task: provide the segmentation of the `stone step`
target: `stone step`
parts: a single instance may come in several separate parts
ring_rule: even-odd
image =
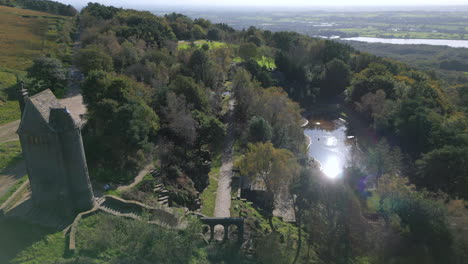
[[[158,184],[156,184],[155,188],[162,188],[160,187],[164,188],[164,185],[160,183]]]
[[[169,199],[169,197],[167,196],[162,196],[164,197],[159,197],[157,200],[160,202],[164,201],[168,201]]]
[[[105,201],[105,197],[100,197],[96,199],[96,203],[99,205],[100,205]]]
[[[163,187],[157,187],[152,190],[155,192],[161,192],[165,190]]]

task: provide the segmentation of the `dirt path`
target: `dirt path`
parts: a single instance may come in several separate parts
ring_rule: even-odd
[[[17,120],[0,126],[0,143],[8,142],[11,141],[18,140],[18,136],[16,133],[17,130],[19,125],[19,120]]]
[[[132,188],[142,181],[145,176],[154,168],[153,164],[149,164],[142,169],[131,184],[123,186],[118,187],[117,190],[122,192],[128,190]]]
[[[20,161],[14,165],[2,171],[0,171],[0,197],[4,195],[10,188],[10,187],[14,185],[17,180],[25,175],[26,175],[26,170],[24,161]]]

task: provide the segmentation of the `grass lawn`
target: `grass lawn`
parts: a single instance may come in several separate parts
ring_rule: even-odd
[[[219,166],[212,168],[209,174],[209,178],[210,182],[203,192],[200,197],[202,202],[202,208],[201,213],[207,216],[213,216],[216,202],[216,197],[218,185],[218,180],[220,176],[220,166]]]
[[[20,111],[18,102],[15,100],[8,100],[8,90],[16,84],[16,76],[15,71],[10,70],[0,67],[0,125],[16,120],[20,118]]]
[[[261,58],[257,58],[255,59],[259,66],[265,67],[271,70],[277,69],[275,68],[278,66],[276,66],[274,58],[263,56]],[[234,59],[233,57],[233,62],[237,63],[241,63],[245,60],[240,57],[235,57]]]
[[[10,142],[1,143],[0,146],[0,171],[14,164],[20,160],[22,159],[20,142],[18,141],[12,141]]]
[[[235,57],[233,60],[233,62],[237,63],[241,63],[245,61],[240,57]]]
[[[276,69],[276,66],[274,58],[262,56],[262,57],[256,60],[259,65],[263,67],[265,67],[271,70]]]
[[[204,44],[208,44],[210,49],[214,49],[226,47],[228,46],[227,44],[223,42],[213,41],[202,40],[198,40],[193,42],[197,48],[201,48]],[[179,41],[178,44],[178,49],[188,49],[190,48],[192,43],[188,41]]]
[[[16,101],[6,101],[4,102],[0,101],[0,125],[4,124],[20,119],[21,115],[19,105],[20,104]]]

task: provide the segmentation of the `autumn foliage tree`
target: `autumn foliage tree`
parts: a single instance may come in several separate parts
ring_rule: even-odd
[[[272,229],[274,229],[272,221],[273,211],[275,208],[275,200],[279,195],[288,191],[289,185],[299,174],[299,166],[292,152],[285,149],[278,149],[274,147],[272,143],[268,142],[264,143],[249,144],[247,151],[237,164],[242,174],[247,176],[253,184],[257,183],[264,188],[265,193],[264,202],[269,221]]]

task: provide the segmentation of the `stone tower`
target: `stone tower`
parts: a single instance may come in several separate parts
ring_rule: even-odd
[[[20,124],[17,132],[19,136],[30,182],[32,194],[32,201],[35,208],[54,212],[65,217],[70,217],[79,212],[91,209],[94,205],[94,196],[90,182],[82,140],[80,127],[65,107],[61,105],[52,92],[48,89],[30,97],[22,88],[20,101],[20,105],[24,105]]]

